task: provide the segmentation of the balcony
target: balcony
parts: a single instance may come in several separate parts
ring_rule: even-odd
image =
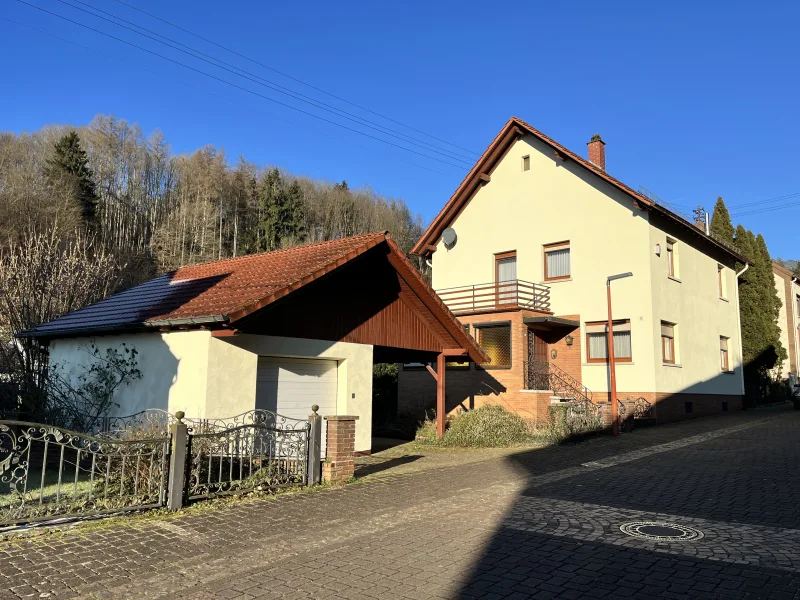
[[[450,310],[456,315],[516,310],[529,310],[541,312],[550,312],[550,287],[520,280],[513,280],[505,282],[497,282],[437,290],[437,293]]]

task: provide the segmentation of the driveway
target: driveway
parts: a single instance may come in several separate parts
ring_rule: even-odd
[[[639,430],[616,439],[605,437],[570,446],[511,452],[465,453],[462,460],[396,460],[383,469],[372,468],[360,482],[341,488],[230,505],[171,518],[135,519],[98,528],[0,544],[0,594],[4,598],[339,598],[398,598],[800,598],[800,412],[776,409],[700,419],[686,423]],[[656,521],[691,527],[703,535],[689,541],[653,540],[624,534],[620,525]]]

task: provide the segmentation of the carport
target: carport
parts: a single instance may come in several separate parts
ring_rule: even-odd
[[[437,364],[429,370],[437,382],[437,416],[439,435],[444,434],[445,362],[455,356],[483,364],[488,359],[385,231],[193,266],[184,267],[26,332],[51,345],[51,359],[77,372],[85,358],[79,349],[90,338],[101,350],[125,344],[136,346],[142,361],[142,380],[121,391],[119,414],[128,414],[147,408],[182,410],[189,415],[221,417],[260,407],[303,419],[315,403],[336,414],[358,414],[362,431],[370,433],[372,364],[382,362],[417,362]],[[356,449],[365,450],[363,438]]]

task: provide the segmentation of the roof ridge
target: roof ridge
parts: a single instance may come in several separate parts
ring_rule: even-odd
[[[183,269],[188,269],[218,264],[249,260],[259,257],[311,248],[343,241],[363,238],[367,239],[379,236],[386,236],[389,231],[378,231],[368,233],[356,234],[352,236],[336,238],[305,244],[250,254],[245,254],[238,256],[219,259],[199,263],[183,265],[175,269],[163,274],[174,274]]]

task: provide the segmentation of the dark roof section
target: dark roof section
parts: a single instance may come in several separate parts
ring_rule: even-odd
[[[377,232],[270,252],[184,267],[22,333],[22,337],[55,338],[116,332],[195,327],[219,328],[230,325],[332,271],[381,244],[387,244],[393,257],[392,265],[406,280],[433,315],[476,362],[486,362],[488,358],[413,266],[387,232]]]
[[[490,181],[492,172],[515,142],[526,135],[532,135],[547,144],[553,149],[556,156],[563,160],[570,159],[585,168],[632,198],[638,207],[659,213],[684,228],[741,262],[746,263],[751,262],[732,249],[704,233],[683,218],[629,187],[586,159],[576,154],[524,121],[516,117],[512,117],[501,130],[424,233],[410,253],[417,255],[427,255],[435,251],[439,239],[443,231],[452,224],[481,186]]]
[[[546,316],[542,317],[527,317],[523,318],[523,324],[548,324],[556,326],[571,327],[576,328],[580,326],[579,320],[568,319],[561,317]]]

